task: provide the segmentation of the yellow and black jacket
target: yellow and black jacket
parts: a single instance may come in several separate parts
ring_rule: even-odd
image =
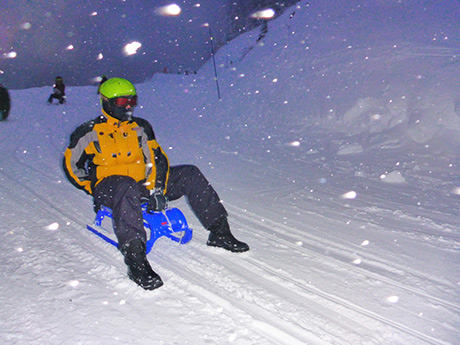
[[[94,188],[103,178],[114,175],[130,176],[138,182],[145,180],[146,189],[161,188],[165,191],[169,174],[169,162],[166,155],[157,142],[152,127],[146,120],[136,117],[131,121],[121,122],[109,116],[103,110],[103,115],[93,120],[82,124],[71,134],[70,143],[64,154],[63,166],[66,174],[72,184],[91,195]]]

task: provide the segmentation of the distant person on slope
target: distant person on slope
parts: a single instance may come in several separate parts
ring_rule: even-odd
[[[11,102],[8,90],[4,87],[5,86],[0,85],[0,110],[1,120],[6,120],[9,114],[10,110]]]
[[[114,231],[118,240],[118,247],[128,268],[128,277],[146,290],[152,290],[163,285],[161,278],[153,271],[146,257],[146,234],[144,229],[141,203],[147,202],[149,211],[161,211],[165,209],[168,200],[173,201],[185,196],[191,208],[204,227],[210,231],[207,245],[218,247],[234,252],[246,252],[250,246],[238,240],[232,235],[227,219],[227,213],[216,192],[198,168],[193,165],[170,166],[167,156],[156,140],[153,129],[149,122],[139,117],[133,117],[133,111],[137,103],[136,89],[130,81],[119,78],[111,78],[102,85],[100,90],[102,107],[102,115],[81,125],[72,133],[69,146],[65,152],[63,164],[65,172],[71,183],[93,196],[96,211],[103,205],[112,209]]]
[[[106,75],[102,75],[101,78],[97,91],[97,94],[100,94],[100,89],[103,83],[108,80],[108,79]]]
[[[63,77],[57,76],[55,80],[55,84],[53,86],[53,93],[49,96],[48,100],[48,104],[52,104],[53,99],[57,99],[59,103],[59,104],[63,104],[65,101],[66,96],[65,93],[65,85],[62,78]]]

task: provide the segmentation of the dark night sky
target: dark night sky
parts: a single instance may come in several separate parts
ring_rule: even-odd
[[[158,8],[174,3],[170,1],[121,0],[105,1],[58,0],[2,0],[0,6],[0,82],[10,89],[15,89],[52,84],[56,75],[61,75],[67,85],[86,85],[95,83],[94,78],[101,75],[128,77],[135,82],[140,82],[167,68],[169,72],[175,73],[198,69],[210,56],[209,31],[203,24],[210,23],[213,32],[214,44],[218,46],[224,44],[231,25],[231,8],[233,1],[215,0],[190,1],[184,0],[174,2],[182,8],[179,16],[159,15]],[[133,41],[141,42],[142,46],[135,54],[126,56],[123,51],[124,46]]]

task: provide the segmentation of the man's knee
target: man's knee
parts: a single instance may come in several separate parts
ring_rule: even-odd
[[[194,165],[182,165],[178,166],[171,167],[170,180],[173,184],[177,183],[180,184],[184,183],[188,184],[189,183],[194,183],[191,181],[200,181],[204,179],[204,176],[198,167]]]
[[[140,197],[141,193],[139,184],[132,178],[128,176],[115,175],[104,178],[97,186],[94,191],[94,207],[96,211],[103,205],[110,207],[122,198],[127,196],[134,197],[132,196]]]
[[[118,178],[113,182],[112,187],[115,191],[114,195],[121,196],[139,196],[141,195],[140,188],[139,184],[132,178],[128,176],[118,176]]]
[[[192,179],[199,177],[203,177],[204,176],[200,169],[197,166],[193,165],[187,165],[185,166],[186,176],[191,178]]]
[[[185,165],[180,165],[172,167],[175,169],[180,173],[189,175],[200,174],[202,174],[201,173],[200,169],[196,166],[191,164],[183,164]]]

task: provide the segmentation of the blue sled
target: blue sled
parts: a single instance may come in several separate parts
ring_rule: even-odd
[[[192,229],[189,227],[184,215],[178,208],[168,208],[164,211],[151,213],[147,212],[145,204],[142,208],[144,221],[144,227],[147,233],[146,253],[148,254],[151,250],[156,240],[163,236],[165,236],[180,244],[186,244],[192,239],[193,233]],[[98,211],[93,225],[87,225],[87,229],[107,242],[118,248],[118,243],[113,232],[102,227],[102,223],[105,217],[112,219],[112,211],[109,207],[102,206],[100,210]]]

